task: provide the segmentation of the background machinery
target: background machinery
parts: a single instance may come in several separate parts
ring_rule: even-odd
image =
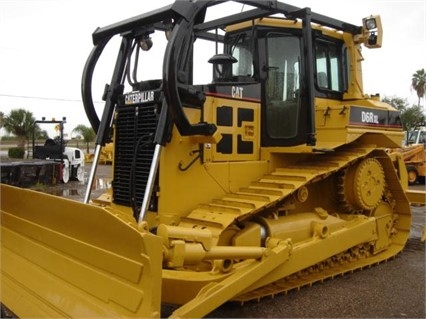
[[[396,152],[400,152],[403,159],[406,165],[408,176],[408,181],[411,186],[419,182],[423,184],[425,183],[426,169],[426,157],[425,148],[424,144],[413,144],[396,150]]]
[[[102,147],[98,161],[98,164],[108,164],[108,165],[112,164],[114,156],[114,146],[113,142],[111,142],[106,144],[106,145]],[[94,158],[94,153],[88,153],[86,154],[85,155],[85,162],[90,163],[92,163]]]
[[[180,304],[171,317],[202,317],[228,300],[250,300],[300,287],[322,279],[387,260],[402,250],[409,236],[411,216],[405,164],[399,154],[387,154],[386,149],[400,146],[403,139],[399,111],[363,93],[360,47],[377,48],[381,46],[382,30],[379,16],[369,16],[358,26],[276,1],[239,1],[247,10],[217,19],[206,20],[209,10],[224,1],[177,1],[171,5],[96,30],[93,34],[94,46],[83,71],[82,93],[87,115],[97,134],[95,154],[84,203],[2,185],[2,283],[1,302],[20,317],[161,317],[161,303]],[[96,64],[109,40],[118,35],[121,40],[111,81],[104,89],[105,107],[100,121],[94,109],[91,83]],[[113,131],[114,145],[112,192],[91,200],[91,190],[102,147],[109,142]],[[154,40],[167,37],[161,79],[139,79],[157,54],[150,55]],[[201,65],[195,62],[207,42],[213,44],[214,52],[204,62],[213,72],[213,80],[200,84],[194,80]]]
[[[407,144],[402,150],[402,155],[406,164],[408,174],[409,184],[415,184],[416,182],[425,183],[426,171],[426,154],[425,150],[426,144],[426,125],[416,127],[413,131],[408,132],[406,140]]]
[[[415,144],[426,144],[426,126],[424,126],[424,122],[422,126],[417,126],[412,130],[408,132],[407,133],[405,144],[407,146]]]
[[[33,158],[36,159],[49,160],[60,163],[59,170],[59,178],[64,183],[68,183],[70,179],[77,180],[81,182],[84,181],[84,167],[85,161],[83,152],[78,148],[66,146],[63,136],[63,129],[67,119],[57,120],[54,119],[50,120],[43,119],[35,121],[35,124],[52,124],[58,127],[58,135],[55,139],[47,138],[43,145],[36,145],[35,130],[33,131],[32,142],[32,150]]]
[[[396,152],[400,153],[406,165],[408,176],[408,181],[409,185],[414,185],[418,182],[422,184],[426,183],[425,182],[426,170],[426,154],[425,150],[426,142],[426,126],[416,126],[413,130],[406,132],[403,145],[402,147],[389,150],[392,152]]]
[[[78,148],[66,146],[66,142],[63,137],[63,126],[65,122],[65,117],[61,120],[47,120],[45,118],[34,122],[32,134],[32,142],[31,159],[17,160],[5,160],[0,163],[1,179],[1,183],[22,187],[30,187],[36,185],[52,185],[60,182],[67,183],[71,179],[79,181],[84,181],[84,166],[85,162],[83,152]],[[36,141],[36,131],[38,128],[38,124],[54,124],[58,134],[55,138],[46,138],[40,146],[40,141]]]

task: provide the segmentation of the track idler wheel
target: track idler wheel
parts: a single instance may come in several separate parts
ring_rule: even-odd
[[[370,211],[376,207],[381,201],[385,188],[385,177],[383,168],[381,164],[377,159],[372,158],[368,158],[361,161],[357,164],[349,167],[344,171],[343,178],[340,182],[339,189],[340,196],[345,212],[358,213],[362,211]]]

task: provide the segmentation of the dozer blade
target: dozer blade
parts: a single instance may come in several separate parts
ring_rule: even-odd
[[[18,188],[1,184],[1,302],[21,318],[36,317],[159,317],[161,305],[161,274],[162,256],[161,241],[157,236],[139,231],[136,225],[119,214],[97,207],[25,189]]]

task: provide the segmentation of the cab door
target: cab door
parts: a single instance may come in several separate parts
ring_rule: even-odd
[[[264,32],[264,36],[260,38],[259,49],[260,64],[261,66],[260,71],[263,84],[262,109],[262,146],[292,146],[306,143],[306,130],[303,99],[301,92],[303,78],[302,73],[302,40],[300,35],[275,31]]]

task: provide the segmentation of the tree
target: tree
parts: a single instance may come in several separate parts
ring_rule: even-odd
[[[4,117],[3,122],[3,126],[6,131],[7,132],[15,135],[18,139],[17,147],[25,147],[25,142],[29,140],[31,136],[33,129],[40,130],[40,129],[37,125],[34,127],[35,123],[35,119],[32,112],[28,111],[24,109],[14,109],[16,110],[11,110],[9,114]]]
[[[426,74],[424,69],[420,69],[422,70],[417,70],[412,76],[412,80],[411,87],[416,91],[418,98],[418,107],[420,107],[420,99],[424,97],[425,96],[426,86]]]
[[[49,138],[48,133],[46,130],[36,130],[35,133],[35,139],[40,140],[45,140]]]
[[[412,130],[421,123],[425,122],[425,116],[423,112],[423,108],[421,106],[417,105],[412,105],[411,107],[407,108],[405,112],[401,115],[405,130],[410,131]]]
[[[90,142],[94,141],[96,135],[93,129],[84,125],[81,124],[79,125],[73,129],[73,132],[80,134],[85,142],[86,142],[87,154],[90,152],[89,145]]]
[[[382,101],[393,106],[395,108],[399,110],[401,115],[401,119],[403,126],[404,130],[409,131],[413,129],[419,122],[423,122],[425,119],[425,115],[422,109],[419,105],[415,105],[409,106],[407,100],[402,98],[396,97],[383,97]]]
[[[4,125],[4,113],[0,111],[0,130]]]
[[[389,104],[398,110],[402,113],[407,109],[408,105],[408,104],[407,100],[399,97],[394,96],[390,97],[385,96],[382,100],[382,102]]]

